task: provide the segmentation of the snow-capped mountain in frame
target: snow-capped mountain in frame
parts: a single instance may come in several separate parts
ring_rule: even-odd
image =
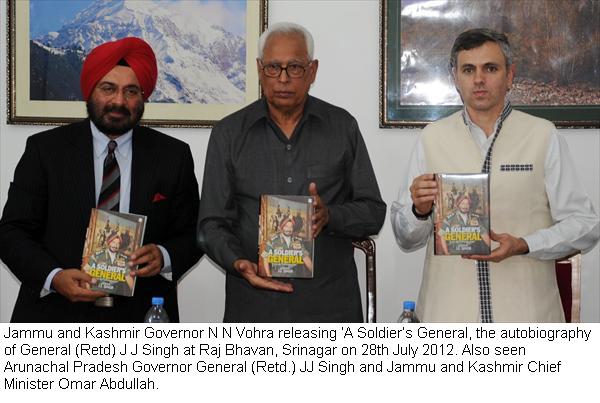
[[[71,21],[66,23],[56,32],[51,32],[33,40],[50,52],[57,54],[66,50],[75,51],[85,56],[97,45],[129,36],[139,37],[150,43],[157,57],[159,75],[156,88],[150,99],[151,102],[199,103],[208,104],[241,104],[245,102],[246,69],[246,44],[243,38],[228,31],[225,27],[212,23],[209,15],[201,15],[202,8],[190,1],[124,0],[108,1],[98,0],[79,12]]]

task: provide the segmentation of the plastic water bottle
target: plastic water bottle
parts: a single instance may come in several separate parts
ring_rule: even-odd
[[[148,311],[144,319],[144,323],[169,323],[170,321],[166,311],[164,308],[164,297],[152,297],[152,306]]]
[[[403,312],[398,319],[398,323],[420,323],[420,322],[415,313],[415,301],[403,301]]]

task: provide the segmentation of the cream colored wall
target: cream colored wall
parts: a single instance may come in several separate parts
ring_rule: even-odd
[[[416,130],[378,129],[379,59],[379,1],[273,1],[269,3],[269,22],[292,21],[306,26],[314,35],[316,43],[316,56],[320,61],[318,76],[311,94],[348,109],[357,119],[368,147],[384,200],[389,204],[397,197],[398,186],[406,171],[406,163],[415,140]],[[377,240],[378,321],[395,321],[399,313],[402,300],[416,298],[420,281],[423,258],[423,251],[405,254],[396,246],[388,218]],[[224,303],[224,274],[205,257],[180,284],[180,304],[182,321],[217,322],[222,319]],[[584,186],[590,196],[597,212],[600,207],[600,129],[587,130],[562,130],[573,155]],[[24,149],[26,137],[39,131],[41,127],[7,125],[4,115],[0,120],[0,207],[4,206],[14,169]],[[599,247],[584,256],[582,280],[583,305],[582,320],[588,322],[600,322],[600,270]],[[202,180],[206,147],[210,131],[205,129],[165,129],[163,131],[190,144],[194,153],[198,180]],[[0,262],[0,321],[5,322],[9,320],[18,289],[18,282]],[[6,112],[6,38],[6,2],[2,0],[0,14],[0,111]]]

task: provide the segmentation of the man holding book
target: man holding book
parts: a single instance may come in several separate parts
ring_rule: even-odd
[[[154,89],[157,77],[156,58],[150,46],[141,39],[130,37],[97,46],[85,59],[81,75],[81,87],[89,118],[82,121],[36,134],[28,138],[24,154],[17,166],[0,223],[0,257],[22,283],[11,320],[17,322],[141,322],[153,296],[163,296],[170,321],[178,321],[176,283],[179,277],[197,262],[201,255],[195,244],[195,229],[199,199],[191,152],[188,145],[159,132],[139,125],[144,109],[144,104]],[[80,270],[86,233],[91,211],[93,207],[147,216],[145,244],[131,254],[131,267],[139,266],[134,297],[114,297],[113,308],[95,306],[94,302],[104,297],[104,293],[89,290],[86,285],[93,281],[89,275]]]
[[[226,271],[226,303],[224,320],[230,322],[323,322],[362,321],[362,310],[352,243],[352,238],[376,234],[383,224],[385,209],[364,142],[355,119],[344,110],[307,94],[316,76],[318,61],[313,56],[313,38],[307,30],[297,24],[281,23],[272,26],[260,36],[257,65],[264,98],[225,118],[214,127],[209,141],[204,176],[198,228],[198,241],[207,254]],[[311,232],[315,235],[313,268],[314,278],[308,279],[276,280],[259,276],[257,270],[259,205],[260,195],[311,195],[315,198],[313,219]]]
[[[600,235],[598,218],[588,197],[580,186],[565,142],[551,122],[512,109],[508,96],[515,72],[510,46],[506,35],[487,29],[474,29],[462,33],[456,39],[451,52],[450,65],[455,84],[465,106],[462,110],[427,126],[418,140],[409,163],[409,175],[391,209],[392,223],[396,239],[403,250],[412,251],[427,245],[427,254],[416,314],[424,321],[439,322],[560,322],[564,320],[554,269],[554,259],[593,248]],[[432,210],[438,190],[433,173],[471,173],[488,172],[490,176],[490,202],[492,251],[488,256],[434,256],[432,241]]]

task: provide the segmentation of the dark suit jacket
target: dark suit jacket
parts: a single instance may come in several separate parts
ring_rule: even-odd
[[[95,193],[92,138],[89,120],[39,133],[28,138],[25,151],[17,166],[0,223],[0,258],[22,283],[11,320],[15,322],[141,322],[150,305],[152,296],[165,296],[165,306],[172,321],[179,321],[176,290],[177,280],[198,261],[201,255],[195,244],[195,235],[199,198],[192,156],[188,145],[152,129],[138,126],[134,129],[132,141],[132,154],[130,212],[148,216],[144,244],[153,243],[162,245],[169,253],[172,264],[174,281],[170,282],[159,275],[148,278],[138,278],[134,297],[115,297],[115,306],[111,308],[95,308],[92,303],[72,303],[56,292],[40,299],[40,292],[49,273],[55,268],[79,268],[91,209],[95,206]],[[167,198],[160,201],[153,201],[157,192]]]

